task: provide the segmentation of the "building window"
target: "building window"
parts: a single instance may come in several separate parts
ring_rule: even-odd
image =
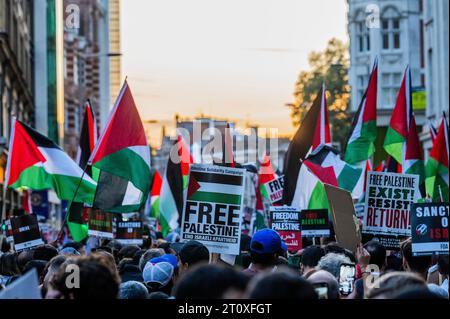
[[[401,49],[401,26],[400,15],[396,10],[392,8],[388,8],[384,13],[382,17],[381,23],[382,41],[382,46],[384,50]]]
[[[357,48],[358,52],[365,52],[370,51],[370,32],[369,28],[367,28],[366,24],[363,19],[363,21],[360,21],[356,22],[356,30]]]
[[[384,108],[393,108],[396,102],[398,91],[400,87],[402,79],[402,73],[381,73],[381,86],[382,100],[382,104]]]

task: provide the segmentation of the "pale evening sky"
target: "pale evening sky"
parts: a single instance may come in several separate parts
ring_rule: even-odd
[[[308,69],[307,57],[312,50],[324,50],[328,40],[334,37],[347,41],[346,18],[347,5],[345,0],[121,0],[123,75],[128,75],[128,80],[144,120],[158,120],[172,128],[175,113],[185,116],[204,114],[237,121],[238,125],[244,126],[247,121],[267,128],[276,127],[281,134],[293,134],[289,109],[284,105],[293,101],[292,94],[299,71]],[[151,127],[149,133],[153,145],[160,137],[158,125]]]

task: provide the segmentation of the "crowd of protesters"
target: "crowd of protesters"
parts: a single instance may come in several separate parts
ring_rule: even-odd
[[[448,282],[449,256],[412,256],[411,240],[403,241],[400,251],[388,251],[378,241],[371,241],[358,247],[354,253],[322,238],[320,245],[305,244],[304,249],[294,254],[289,253],[277,232],[269,229],[260,230],[251,237],[243,235],[241,241],[241,253],[230,266],[222,256],[210,253],[204,245],[195,241],[180,243],[177,235],[173,233],[164,239],[160,233],[149,228],[142,246],[125,246],[113,240],[103,240],[98,247],[87,250],[86,243],[68,242],[59,247],[49,244],[17,253],[4,241],[0,255],[0,292],[33,268],[37,271],[42,297],[48,299],[249,299],[319,299],[448,299]],[[340,269],[343,264],[355,265],[356,274],[351,292],[343,294],[340,288]],[[78,286],[67,285],[75,267],[79,270]],[[319,293],[318,287],[326,287],[324,296]]]

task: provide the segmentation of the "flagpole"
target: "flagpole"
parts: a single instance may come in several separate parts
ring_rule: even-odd
[[[58,234],[56,238],[56,242],[61,235],[62,235],[64,228],[67,224],[67,220],[69,215],[70,207],[71,207],[76,196],[78,192],[85,175],[86,175],[86,172],[89,165],[87,164],[84,169],[79,182],[72,198],[69,202],[69,204],[66,209],[66,213],[64,221]]]

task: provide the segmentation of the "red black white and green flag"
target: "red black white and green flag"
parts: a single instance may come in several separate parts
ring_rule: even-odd
[[[46,137],[19,120],[13,119],[10,140],[5,183],[6,186],[17,190],[21,189],[42,190],[53,189],[61,200],[65,200],[93,205],[96,186],[96,182],[87,175],[83,175],[83,170],[58,146],[52,141]]]
[[[160,217],[159,207],[161,190],[162,183],[162,179],[161,176],[158,171],[155,171],[153,178],[151,190],[150,195],[150,209],[149,216],[152,218],[159,219]]]
[[[376,119],[377,111],[377,93],[378,71],[378,62],[375,61],[366,91],[363,97],[358,110],[355,116],[347,144],[345,154],[344,160],[351,165],[356,165],[366,161],[372,157],[375,151],[375,142],[377,135]]]
[[[150,191],[151,174],[150,167],[150,151],[144,129],[128,83],[125,82],[111,112],[107,123],[96,145],[89,161],[89,165],[100,170],[97,189],[93,207],[103,210],[118,213],[137,212],[145,203]]]
[[[426,190],[428,195],[436,202],[440,201],[447,202],[449,201],[449,151],[448,126],[444,113],[444,116],[442,120],[433,146],[430,152],[430,156],[426,166]]]
[[[87,165],[89,159],[97,141],[97,124],[95,114],[89,101],[87,101],[85,107],[84,116],[80,134],[79,146],[77,156],[77,161],[80,168],[85,170],[85,174],[96,180],[98,179],[98,169],[94,177],[92,168]],[[83,203],[71,203],[69,208],[68,206],[67,224],[73,240],[77,242],[80,242],[88,236],[87,213],[87,209]]]
[[[159,202],[159,211],[161,230],[164,236],[179,227],[182,214],[184,193],[187,188],[189,176],[189,165],[193,163],[192,157],[187,147],[179,135],[177,142],[174,145],[176,152],[170,152],[168,162],[162,181]]]
[[[402,166],[402,173],[407,174],[415,174],[420,176],[421,191],[424,191],[425,176],[422,149],[420,145],[419,137],[413,112],[412,105],[411,74],[409,66],[405,70],[404,77],[400,88],[386,136],[384,144],[384,148],[389,155]]]

